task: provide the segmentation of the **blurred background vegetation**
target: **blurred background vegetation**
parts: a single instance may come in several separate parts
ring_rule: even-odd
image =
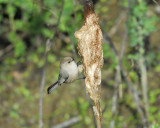
[[[49,128],[62,123],[74,117],[78,118],[77,123],[71,124],[70,128],[95,128],[92,108],[92,104],[85,93],[84,81],[77,81],[69,85],[63,85],[55,90],[51,95],[47,95],[46,89],[51,84],[57,80],[58,76],[60,59],[65,56],[71,56],[76,58],[77,62],[80,60],[76,47],[77,42],[74,36],[74,32],[83,26],[83,13],[82,0],[63,0],[49,0],[0,0],[0,128],[34,128],[39,126],[39,107],[40,87],[45,61],[44,57],[47,39],[50,39],[52,45],[51,46],[47,56],[46,76],[45,85],[43,92],[43,122],[45,128]],[[102,121],[102,127],[129,128],[142,128],[143,124],[140,113],[137,110],[135,102],[131,91],[128,87],[121,73],[118,74],[121,80],[116,87],[117,80],[116,77],[118,61],[124,68],[128,79],[137,92],[140,99],[140,104],[144,114],[150,127],[156,128],[160,128],[160,88],[160,84],[159,80],[160,76],[160,22],[159,18],[160,14],[160,7],[155,1],[149,0],[97,0],[93,0],[95,7],[95,11],[99,17],[99,22],[104,31],[104,35],[108,36],[117,50],[117,56],[113,53],[112,48],[106,39],[103,40],[104,60],[104,66],[102,70],[102,90],[101,99]],[[114,96],[118,97],[114,101]],[[116,111],[113,110],[116,105]],[[60,18],[59,22],[56,21]]]

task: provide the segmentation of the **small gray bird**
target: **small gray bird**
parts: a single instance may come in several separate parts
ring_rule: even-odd
[[[60,69],[58,81],[53,84],[49,87],[48,87],[47,91],[49,95],[55,88],[64,83],[70,83],[78,79],[78,73],[81,72],[82,72],[83,68],[82,69],[82,65],[80,65],[76,64],[76,63],[73,58],[69,57],[66,57],[62,59],[60,63]],[[85,77],[84,78],[80,78],[80,79],[84,79]]]

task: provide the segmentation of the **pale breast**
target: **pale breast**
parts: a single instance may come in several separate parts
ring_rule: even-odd
[[[68,67],[67,69],[69,74],[69,77],[67,81],[65,82],[72,82],[78,78],[78,68],[76,63],[74,62],[72,62]]]

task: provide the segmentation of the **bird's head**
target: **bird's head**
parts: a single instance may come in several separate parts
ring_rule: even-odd
[[[61,60],[61,64],[59,65],[63,66],[70,67],[74,64],[75,66],[75,62],[74,58],[70,57],[65,57]]]

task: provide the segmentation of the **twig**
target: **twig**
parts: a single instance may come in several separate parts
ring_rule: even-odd
[[[116,67],[115,83],[114,88],[115,88],[114,93],[112,100],[112,119],[110,124],[110,128],[114,128],[114,118],[116,114],[117,103],[118,95],[118,89],[120,85],[121,81],[120,67],[118,63]]]
[[[143,113],[140,103],[140,100],[137,92],[129,80],[127,76],[127,74],[124,69],[119,60],[116,61],[119,63],[122,75],[123,75],[124,79],[126,82],[128,86],[132,93],[134,100],[136,104],[137,110],[139,113],[144,126],[145,128],[149,127],[147,125],[147,120]],[[108,34],[104,34],[105,33],[102,28],[103,33],[103,38],[105,41],[105,43],[109,42],[108,43],[110,47],[113,52],[114,56],[115,54],[116,59],[118,58],[116,57],[118,54],[117,55],[117,50],[116,50],[114,45],[112,41],[107,35]]]
[[[51,42],[55,40],[55,35],[56,37],[57,31],[59,29],[57,29],[59,25],[62,14],[65,0],[62,0],[62,3],[60,12],[57,23],[55,28],[55,32],[53,38],[52,36]]]
[[[156,0],[152,0],[153,2],[159,6],[160,6],[160,5]]]
[[[123,58],[126,45],[127,41],[128,29],[129,18],[130,12],[130,8],[131,4],[130,0],[128,0],[127,14],[126,18],[126,22],[124,35],[123,39],[122,46],[120,54],[120,62],[121,62]]]
[[[60,22],[60,20],[62,13],[64,4],[64,0],[62,0],[62,4],[59,17],[58,16],[58,20],[56,26],[54,35],[52,39],[48,39],[46,43],[46,48],[44,58],[45,58],[45,62],[43,67],[42,76],[41,82],[40,85],[40,92],[39,107],[39,128],[43,128],[43,119],[42,121],[43,115],[43,93],[45,81],[46,71],[47,64],[48,62],[48,53],[50,49],[52,44],[51,45],[51,40],[55,40],[55,34],[56,36],[58,26]]]
[[[64,128],[69,127],[79,122],[80,120],[78,117],[78,116],[74,117],[73,117],[66,121],[62,123],[56,125],[50,128]]]
[[[6,49],[0,50],[0,57],[4,55],[4,53],[5,55],[7,51],[8,52],[13,49],[13,44],[9,45],[5,48]]]
[[[93,107],[91,99],[90,99],[88,94],[87,93],[85,86],[83,86],[84,91],[87,99],[89,103],[89,107],[91,108],[93,120],[94,126],[96,128],[97,124],[96,123],[96,117],[95,119],[93,108],[92,110]]]
[[[39,108],[39,128],[43,128],[43,120],[42,119],[43,113],[42,108],[43,110],[43,91],[45,82],[46,72],[47,62],[48,64],[47,58],[48,54],[47,49],[49,42],[49,41],[48,39],[46,45],[45,56],[44,54],[45,61],[42,73],[42,77],[40,87],[40,93]]]
[[[72,38],[71,36],[70,38],[71,40],[72,50],[74,57],[77,58],[77,55],[75,47],[75,43]],[[74,23],[73,28],[73,32],[75,32],[76,20],[76,16],[75,18],[76,14],[75,9],[73,11],[74,15],[74,19],[73,17]],[[75,1],[73,1],[74,6],[76,6],[75,3]],[[74,36],[73,37],[74,39]]]
[[[123,76],[124,76],[125,80],[131,91],[136,104],[137,110],[139,113],[141,117],[142,123],[143,121],[144,128],[148,128],[147,119],[143,113],[142,108],[140,104],[140,100],[137,92],[134,88],[133,86],[127,77],[127,75],[124,69],[122,68],[124,67],[121,67],[121,71]]]
[[[141,53],[139,54],[141,54],[139,60],[138,60],[140,71],[141,69],[141,78],[140,82],[141,80],[142,92],[143,97],[145,112],[146,112],[146,116],[149,117],[149,112],[148,114],[149,110],[149,106],[148,95],[148,91],[147,76],[147,69],[146,68],[144,55]]]
[[[12,51],[14,47],[13,44],[8,45],[6,48],[5,48],[2,50],[0,50],[0,61],[2,61],[9,52],[10,54],[10,51]]]
[[[102,111],[102,114],[107,110],[108,104],[106,104]]]
[[[114,128],[114,117],[116,112],[116,108],[118,93],[118,89],[120,85],[121,81],[120,75],[121,77],[120,70],[120,66],[121,65],[117,64],[116,69],[116,77],[115,82],[116,80],[115,87],[115,91],[113,97],[112,112],[112,118],[113,116],[110,126],[110,128]],[[128,32],[128,21],[130,10],[130,0],[128,0],[128,4],[126,18],[126,22],[124,35],[122,43],[122,47],[120,52],[120,56],[121,57],[117,56],[116,55],[117,61],[119,58],[120,64],[123,58],[126,45]],[[119,92],[123,91],[119,89],[120,90]],[[121,93],[120,93],[121,95],[123,94]]]
[[[42,9],[43,9],[50,12],[53,16],[57,16],[56,12],[55,12],[50,9],[46,7],[42,7]]]
[[[110,128],[114,128],[114,119],[116,112],[117,105],[116,107],[118,96],[118,90],[119,88],[119,93],[121,97],[122,95],[122,91],[120,87],[121,80],[120,67],[119,63],[118,63],[116,67],[116,77],[115,82],[116,80],[115,86],[115,90],[112,101],[113,101],[112,106],[112,120],[110,124]],[[117,61],[119,57],[121,59],[118,61],[121,63],[123,58],[126,45],[128,32],[128,21],[130,10],[130,0],[128,0],[127,14],[126,18],[126,22],[124,35],[122,43],[122,47],[121,49],[120,56],[121,57],[117,56],[116,55]]]
[[[120,68],[120,64],[118,63],[116,67],[116,77],[115,82],[116,80],[115,87],[115,91],[113,97],[112,112],[112,120],[110,124],[110,128],[114,128],[114,119],[116,112],[117,105],[116,107],[118,96],[118,86],[119,88],[120,86],[121,80]],[[124,35],[122,43],[122,47],[121,49],[120,56],[121,57],[117,56],[116,57],[118,61],[118,58],[120,58],[119,61],[121,63],[123,58],[126,45],[128,32],[128,20],[130,12],[130,0],[128,0],[127,14],[126,18],[126,22]],[[120,90],[120,87],[119,89],[119,92],[122,92],[122,90]],[[121,95],[123,94],[121,93],[120,93]]]
[[[72,51],[75,59],[76,57],[77,59],[77,52],[76,54],[75,44],[73,40],[71,39]]]
[[[111,38],[117,31],[119,27],[120,23],[121,23],[125,16],[124,14],[126,13],[121,13],[121,15],[116,19],[115,23],[108,33],[108,34]]]

